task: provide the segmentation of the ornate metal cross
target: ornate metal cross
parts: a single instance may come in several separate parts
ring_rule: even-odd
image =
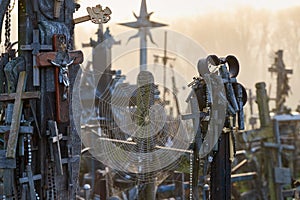
[[[87,7],[87,11],[89,15],[77,18],[73,20],[73,23],[76,24],[84,22],[91,20],[93,23],[98,24],[107,23],[110,19],[111,11],[107,6],[104,10],[100,4],[98,5],[95,6],[97,7]]]

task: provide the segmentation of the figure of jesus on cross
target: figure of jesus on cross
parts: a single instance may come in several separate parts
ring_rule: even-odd
[[[64,51],[59,55],[63,56],[63,59],[59,61],[59,59],[57,59],[57,57],[61,57],[59,56],[58,55],[55,60],[49,60],[50,63],[55,66],[59,67],[59,83],[64,85],[63,100],[67,100],[68,96],[69,86],[70,86],[69,75],[68,77],[69,72],[68,67],[74,63],[74,60],[77,58],[71,58],[71,60],[67,51]]]

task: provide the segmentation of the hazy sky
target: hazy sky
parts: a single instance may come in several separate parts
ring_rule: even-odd
[[[174,30],[182,33],[199,43],[199,38],[194,38],[196,31],[194,31],[194,34],[184,29],[196,29],[194,28],[204,29],[203,24],[197,24],[197,19],[201,19],[202,15],[215,13],[221,17],[228,12],[228,15],[241,10],[241,7],[251,7],[262,12],[266,11],[276,13],[277,11],[291,7],[300,6],[300,0],[184,0],[146,0],[147,4],[148,12],[155,12],[151,17],[152,20],[169,24],[168,29]],[[79,0],[81,7],[79,11],[75,13],[75,17],[86,15],[86,6],[93,6],[99,3],[104,7],[108,6],[112,11],[111,20],[104,26],[109,26],[113,35],[117,37],[124,32],[132,29],[118,25],[116,25],[117,23],[134,21],[135,19],[132,12],[139,14],[141,0],[132,0],[128,1],[120,0],[103,0],[99,1],[89,0]],[[242,69],[239,78],[240,81],[244,83],[247,88],[253,88],[255,83],[259,81],[267,81],[268,89],[270,84],[272,87],[272,93],[275,92],[276,85],[270,81],[270,75],[267,69],[273,63],[273,52],[264,50],[264,53],[270,57],[268,62],[258,64],[255,69],[242,63]],[[95,38],[95,33],[98,26],[89,22],[87,22],[82,24],[76,25],[77,48],[81,48],[81,42],[88,42],[90,37]],[[297,79],[298,69],[294,69],[294,74],[291,79],[292,91],[295,91],[294,86],[298,84]],[[298,96],[294,92],[288,103],[292,105],[293,109],[299,102]],[[287,58],[291,52],[285,51],[285,58],[284,58],[288,68],[293,67]],[[204,38],[209,44],[217,39],[211,34]],[[159,41],[159,37],[153,37],[159,47],[163,47],[163,43]],[[130,67],[128,63],[122,61],[122,64],[115,66],[129,68]],[[256,71],[257,75],[249,77],[249,71]],[[232,52],[232,48],[226,51],[221,53],[225,55]],[[87,55],[89,55],[91,51],[88,49],[84,49]],[[153,60],[152,55],[148,55],[149,61]],[[205,48],[211,53],[210,45]],[[284,48],[281,43],[278,43],[279,47],[278,48]],[[136,42],[136,47],[138,47],[138,40],[130,42]],[[122,43],[125,44],[127,39],[123,39]],[[136,30],[130,35],[126,38],[134,34]],[[138,63],[138,58],[134,60]],[[271,23],[277,23],[271,20]],[[186,23],[181,25],[177,23]],[[275,47],[272,51],[277,50]],[[86,55],[87,61],[89,56]],[[178,63],[174,64],[178,67]],[[131,58],[131,63],[134,63]]]
[[[260,9],[267,9],[276,11],[276,10],[293,6],[300,5],[300,0],[184,0],[186,1],[178,0],[147,0],[148,10],[150,12],[155,11],[154,18],[167,19],[179,17],[188,17],[197,15],[213,11],[222,10],[229,10],[237,9],[238,6],[249,5],[255,8]],[[103,0],[99,1],[89,0],[80,0],[78,1],[82,6],[80,12],[85,12],[84,8],[88,5],[89,6],[99,3],[103,6],[107,6],[110,7],[113,13],[111,22],[118,22],[129,19],[133,19],[132,13],[134,10],[138,15],[141,0]],[[80,14],[79,12],[76,14]]]
[[[300,6],[300,0],[183,0],[146,0],[147,2],[148,12],[155,12],[151,17],[151,20],[165,23],[171,25],[167,28],[173,30],[183,33],[194,40],[198,40],[187,30],[181,30],[187,27],[190,29],[197,28],[203,29],[203,26],[196,21],[202,15],[216,13],[216,15],[220,14],[220,18],[228,12],[230,14],[241,9],[241,7],[249,6],[258,10],[265,10],[274,12],[291,7]],[[109,7],[112,11],[111,19],[105,26],[109,26],[113,35],[117,37],[124,32],[133,29],[117,25],[117,23],[134,21],[135,19],[132,12],[139,14],[141,0],[103,0],[99,1],[91,0],[78,0],[77,2],[81,4],[81,8],[74,14],[74,18],[87,15],[86,6],[92,7],[100,3],[103,7]],[[96,40],[95,33],[98,27],[99,26],[90,22],[86,22],[75,26],[76,48],[84,51],[86,60],[90,60],[91,49],[87,48],[81,49],[81,43],[88,43],[91,36]],[[242,77],[249,77],[244,68],[248,66],[243,65],[242,73],[239,78],[245,83],[249,82],[246,87],[254,87],[255,81],[270,80],[266,75],[262,75],[262,73],[243,80]],[[291,80],[292,85],[298,85],[298,76],[299,70],[294,67],[294,74]],[[273,61],[271,59],[267,64],[260,66],[255,66],[266,74],[268,74],[267,67],[269,67]],[[16,11],[15,7],[13,14],[12,24],[13,28],[17,28]],[[298,95],[294,92],[292,100],[293,100],[293,109],[299,102]],[[157,43],[159,47],[163,47],[163,41],[158,37],[153,38]],[[17,31],[12,31],[12,41],[17,41]],[[288,59],[284,59],[288,67],[293,67],[293,63],[289,63]],[[122,44],[126,43],[127,38],[131,35],[123,38]],[[135,44],[138,48],[138,41],[131,41],[132,45]],[[207,40],[215,40],[212,34],[210,38],[204,38]],[[149,55],[149,61],[153,60],[152,55]],[[289,52],[285,51],[285,56],[289,56]],[[127,67],[126,63],[119,66]],[[1,50],[3,50],[3,44],[1,44]],[[181,29],[181,24],[177,23],[184,23]],[[272,90],[275,91],[275,84]],[[208,45],[206,50],[210,50]],[[132,35],[136,32],[134,29]],[[196,23],[198,27],[194,27]],[[292,86],[292,90],[296,90]],[[282,44],[278,43],[279,47]],[[191,21],[193,23],[190,27]],[[176,67],[179,65],[175,63]]]

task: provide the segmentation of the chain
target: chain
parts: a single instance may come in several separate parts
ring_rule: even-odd
[[[48,181],[47,194],[47,199],[53,199],[52,196],[53,196],[52,183],[52,179],[51,177],[52,173],[52,169],[50,165],[48,165],[47,177]]]
[[[19,180],[21,171],[20,168],[21,170],[20,160],[18,159],[16,159],[16,174],[15,172],[16,176],[16,180]],[[17,186],[17,198],[20,199],[21,199],[21,192],[22,194],[21,189],[20,187],[22,186],[18,185]]]
[[[10,5],[8,5],[8,8],[6,12],[5,27],[5,47],[7,48],[10,44],[10,39],[11,23],[11,18]]]
[[[15,6],[16,0],[14,0],[13,5],[12,4],[11,8],[8,8],[8,12],[10,12],[11,13]]]
[[[27,141],[28,157],[28,161],[27,165],[30,167],[31,167],[32,161],[32,153],[31,140],[31,136],[29,133],[27,136]],[[34,189],[36,196],[36,200],[39,200],[40,199],[38,195],[38,194],[35,189]]]
[[[48,180],[48,195],[47,199],[51,200],[53,199],[57,199],[55,180],[54,173],[54,168],[52,163],[48,165],[48,172],[47,176]]]
[[[190,172],[190,175],[189,180],[190,178],[189,183],[190,181],[189,185],[190,189],[189,187],[190,191],[190,200],[193,200],[193,158],[194,154],[193,156],[193,150],[190,154],[190,170],[189,168]]]
[[[28,155],[28,164],[27,162],[28,166],[31,166],[32,162],[32,156],[31,141],[31,136],[29,133],[27,136],[27,141]]]

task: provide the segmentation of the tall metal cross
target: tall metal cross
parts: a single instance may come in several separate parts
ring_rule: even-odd
[[[40,50],[52,50],[52,45],[41,45],[39,42],[39,31],[38,29],[34,29],[33,32],[33,40],[31,44],[22,45],[21,44],[20,49],[24,51],[25,50],[30,50],[32,51],[33,59],[33,86],[40,86],[40,80],[39,69],[37,66],[36,57]]]
[[[169,57],[167,55],[167,31],[165,31],[164,46],[164,55],[162,56],[158,55],[154,55],[155,61],[153,62],[155,62],[159,59],[157,58],[162,58],[163,64],[163,88],[164,86],[163,93],[163,101],[165,104],[166,100],[166,92],[167,94],[166,86],[167,88],[166,83],[166,69],[167,61],[170,60],[175,60],[175,58]]]
[[[146,71],[147,69],[147,65],[146,67],[147,61],[147,36],[149,36],[151,42],[154,43],[150,30],[150,28],[155,28],[160,27],[167,26],[167,24],[160,23],[152,21],[150,21],[150,17],[153,13],[154,12],[148,13],[147,11],[146,0],[142,0],[141,5],[140,11],[140,15],[138,17],[134,12],[134,16],[138,20],[134,22],[120,23],[120,25],[121,25],[137,29],[139,30],[137,34],[133,36],[132,36],[127,40],[129,41],[134,38],[139,37],[140,37],[140,71]]]

